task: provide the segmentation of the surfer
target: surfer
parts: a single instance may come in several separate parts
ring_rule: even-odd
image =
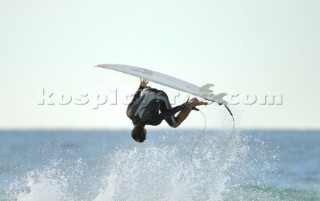
[[[140,85],[138,89],[135,93],[132,100],[127,108],[127,116],[132,120],[134,127],[131,133],[133,139],[138,142],[143,142],[146,138],[146,132],[145,125],[151,125],[155,126],[160,124],[164,120],[168,123],[170,127],[177,128],[187,117],[191,111],[196,106],[203,105],[207,105],[207,102],[201,101],[196,98],[189,100],[189,99],[181,105],[172,108],[168,98],[167,94],[163,91],[147,86],[149,81],[140,78]],[[179,114],[175,117],[174,115],[179,112]]]

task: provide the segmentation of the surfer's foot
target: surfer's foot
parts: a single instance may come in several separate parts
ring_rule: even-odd
[[[204,101],[201,101],[197,99],[196,100],[195,106],[203,105],[207,105],[208,103]]]
[[[185,104],[187,108],[192,108],[196,106],[205,105],[209,104],[208,103],[204,101],[201,101],[196,98],[192,98],[189,102],[189,98]]]

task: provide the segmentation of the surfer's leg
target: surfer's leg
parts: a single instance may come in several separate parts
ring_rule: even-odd
[[[196,106],[198,102],[199,103],[197,99],[195,98],[194,98],[189,101],[189,100],[185,103],[186,105],[186,107],[178,113],[178,114],[175,118],[174,114],[166,118],[165,119],[169,126],[175,128],[176,128],[187,118],[191,111],[193,106]],[[161,92],[158,97],[160,101],[160,109],[161,113],[165,113],[170,111],[167,110],[172,110],[172,107],[169,101],[169,99],[167,95],[163,92],[161,90],[162,94]]]
[[[177,117],[176,117],[173,115],[172,115],[169,117],[165,118],[165,120],[168,124],[171,127],[176,128],[186,119],[190,112],[191,112],[192,108],[186,107],[178,113]],[[161,113],[163,113],[167,112],[172,109],[172,107],[168,99],[168,98],[164,99],[161,99],[160,104],[160,109]]]
[[[184,109],[178,113],[177,117],[175,117],[175,121],[176,120],[174,124],[172,126],[170,125],[171,127],[176,128],[187,118],[190,113],[192,109],[190,108],[186,108]]]
[[[176,123],[172,125],[173,128],[177,128],[188,116],[192,110],[193,107],[196,106],[202,105],[206,105],[207,103],[203,101],[200,101],[196,98],[194,98],[189,101],[189,98],[185,104],[186,107],[181,111],[179,113],[177,116],[176,118],[175,116]]]
[[[165,92],[161,93],[161,97],[159,97],[160,101],[160,109],[161,113],[167,112],[167,111],[172,109],[172,107],[169,101],[169,99]],[[174,115],[170,115],[172,116],[165,118],[165,120],[168,124],[168,125],[172,127],[175,123],[176,125],[176,119]]]

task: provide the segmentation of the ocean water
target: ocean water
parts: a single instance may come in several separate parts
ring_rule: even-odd
[[[186,130],[172,129],[170,130],[149,130],[147,142],[140,144],[135,142],[131,139],[129,130],[47,130],[31,130],[27,131],[4,130],[0,132],[0,201],[114,201],[151,201],[155,200],[168,201],[203,201],[207,200],[242,201],[252,200],[273,201],[283,200],[294,201],[320,200],[320,131],[258,131],[254,130],[236,131],[230,137],[230,130],[208,130],[202,135],[200,130]]]

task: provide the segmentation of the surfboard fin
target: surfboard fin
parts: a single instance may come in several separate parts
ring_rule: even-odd
[[[213,92],[213,90],[209,89],[215,85],[210,83],[209,83],[205,85],[204,84],[201,88],[200,86],[200,91],[203,92]]]
[[[227,102],[223,100],[223,97],[227,95],[227,93],[221,93],[219,94],[218,94],[213,97],[213,101],[218,103],[220,105],[225,104],[229,104]]]

